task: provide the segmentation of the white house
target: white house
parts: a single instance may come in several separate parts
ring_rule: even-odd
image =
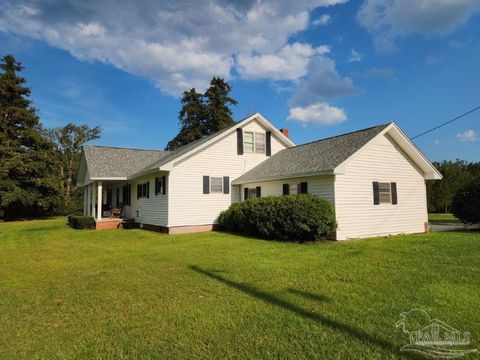
[[[132,218],[143,228],[172,233],[212,230],[219,214],[234,202],[242,201],[249,197],[290,194],[304,192],[325,198],[334,205],[338,225],[337,240],[405,233],[419,233],[427,230],[426,180],[441,179],[441,175],[422,153],[416,148],[395,123],[382,125],[297,146],[288,137],[288,131],[278,129],[260,114],[256,113],[226,129],[171,152],[94,146],[83,147],[77,184],[84,188],[84,214],[96,217],[97,228],[108,221],[108,208],[123,204],[123,217]]]

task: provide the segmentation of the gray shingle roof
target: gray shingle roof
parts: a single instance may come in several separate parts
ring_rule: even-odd
[[[97,146],[84,146],[83,149],[87,163],[89,174],[91,178],[127,177],[145,168],[147,165],[157,161],[169,154],[167,151],[153,150],[147,150]]]
[[[370,140],[378,134],[390,124],[385,124],[365,129],[289,148],[283,150],[277,153],[268,159],[233,181],[234,184],[246,183],[274,179],[288,178],[324,172],[332,171],[339,165],[356,152]]]

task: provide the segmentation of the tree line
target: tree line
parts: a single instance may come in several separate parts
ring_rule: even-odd
[[[445,160],[441,162],[433,162],[433,164],[440,172],[443,176],[443,179],[439,181],[431,181],[427,182],[427,189],[428,211],[438,213],[447,213],[451,212],[451,208],[452,200],[457,192],[464,186],[476,179],[480,178],[480,162],[466,162],[466,161],[458,159],[454,161],[449,161]]]
[[[92,127],[70,123],[64,126],[49,129],[43,126],[38,115],[38,110],[34,107],[30,98],[31,92],[24,77],[20,76],[23,66],[11,55],[7,55],[0,59],[0,218],[7,219],[44,216],[80,212],[83,206],[82,193],[77,187],[76,180],[82,146],[86,143],[100,138],[102,130],[99,126]],[[230,97],[231,85],[220,77],[213,77],[208,88],[204,94],[199,93],[193,88],[184,92],[181,101],[182,106],[178,117],[180,128],[179,132],[167,145],[166,150],[172,150],[231,126],[234,124],[230,107],[237,104],[236,100]]]

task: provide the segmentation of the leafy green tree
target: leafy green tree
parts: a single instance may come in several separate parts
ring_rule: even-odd
[[[230,97],[231,86],[221,78],[217,77],[213,77],[205,94],[198,93],[195,88],[185,91],[181,100],[182,108],[179,113],[179,122],[181,127],[179,133],[166,145],[166,150],[174,150],[179,147],[186,145],[192,142],[203,138],[209,135],[233,125],[232,112],[229,106],[237,104],[237,101]]]
[[[464,223],[469,223],[473,224],[480,223],[480,177],[477,177],[470,182],[463,186],[457,191],[452,200],[452,213]]]
[[[56,146],[57,155],[58,159],[60,188],[62,193],[63,205],[66,211],[72,210],[72,197],[80,198],[77,189],[75,181],[80,158],[81,148],[86,142],[98,139],[101,135],[102,128],[98,127],[91,128],[87,125],[77,125],[70,123],[62,127],[59,127],[49,130],[49,137]]]
[[[439,181],[427,182],[427,188],[428,206],[430,212],[441,212],[446,213],[450,211],[452,199],[456,192],[464,185],[469,182],[475,177],[480,175],[480,163],[469,163],[465,161],[456,159],[456,161],[449,161],[435,162],[433,163],[443,176],[443,179]]]
[[[43,215],[53,211],[57,202],[58,190],[56,158],[53,145],[44,135],[42,126],[29,97],[32,90],[26,86],[26,80],[17,74],[24,69],[12,55],[6,55],[0,61],[0,67],[2,71],[0,75],[0,209],[1,215],[6,217],[33,216]]]

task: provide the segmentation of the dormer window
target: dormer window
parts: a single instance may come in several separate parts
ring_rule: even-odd
[[[243,143],[244,147],[244,151],[247,153],[265,153],[265,133],[251,132],[244,132],[244,137],[243,135],[244,140]]]

